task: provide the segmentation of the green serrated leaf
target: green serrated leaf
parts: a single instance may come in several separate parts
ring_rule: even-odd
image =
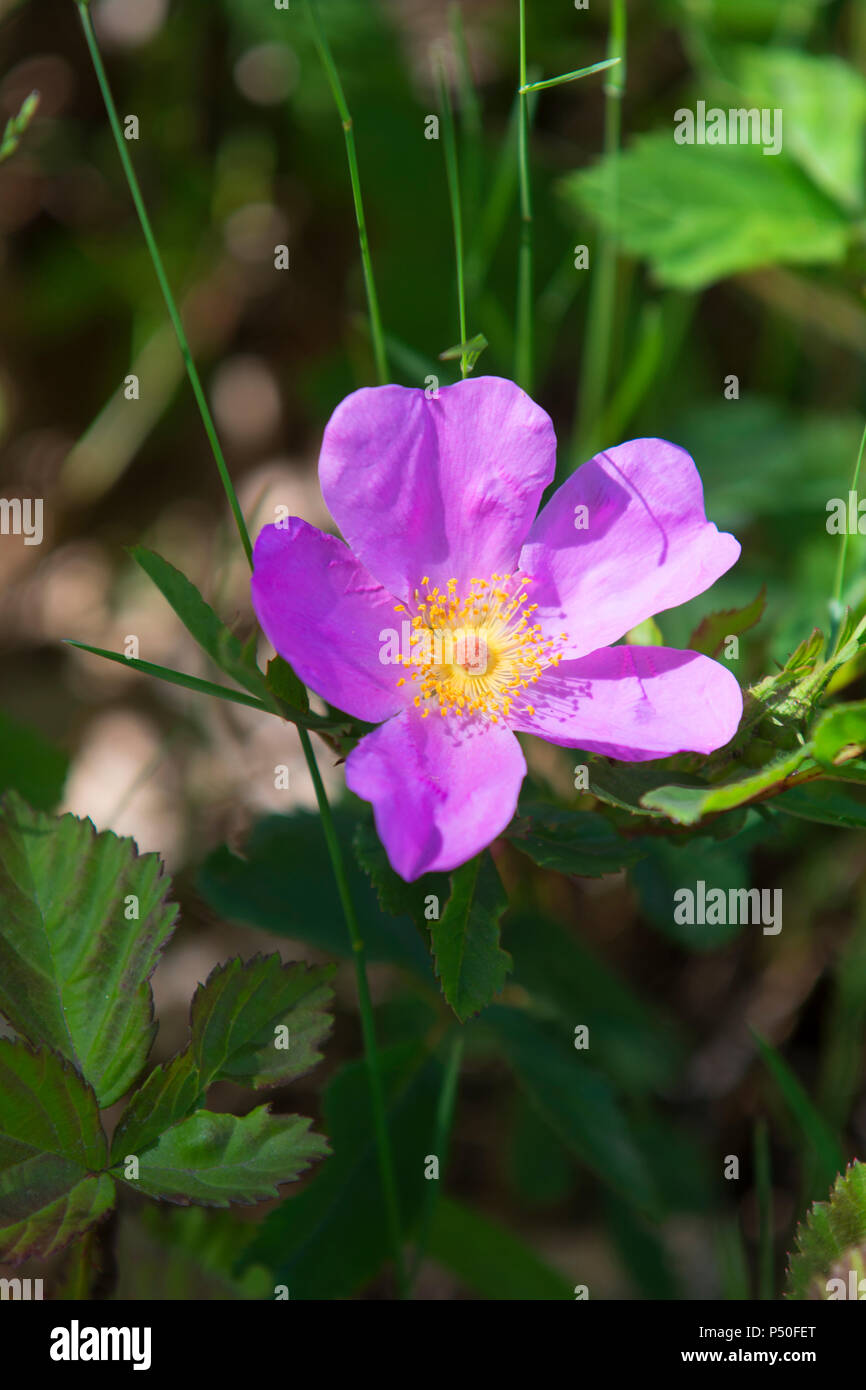
[[[157,1142],[161,1134],[188,1116],[204,1103],[204,1089],[192,1050],[188,1045],[182,1052],[153,1069],[142,1084],[131,1096],[114,1132],[111,1149],[111,1164],[119,1164],[128,1156],[135,1156]]]
[[[102,1170],[108,1157],[95,1094],[65,1060],[48,1049],[33,1051],[24,1044],[0,1039],[0,1263],[49,1256],[84,1231],[110,1209],[114,1201],[114,1183]]]
[[[112,1162],[119,1162],[130,1152],[137,1153],[156,1142],[160,1134],[201,1106],[208,1088],[217,1081],[226,1079],[257,1088],[285,1083],[306,1073],[322,1059],[318,1047],[333,1023],[325,1008],[333,995],[327,984],[334,972],[335,966],[308,967],[300,963],[284,963],[277,954],[242,962],[238,957],[214,968],[204,985],[199,985],[191,1005],[191,1040],[183,1052],[155,1069],[130,1101],[116,1128],[112,1149]]]
[[[150,1196],[179,1203],[223,1207],[233,1203],[247,1205],[278,1196],[278,1185],[295,1180],[311,1163],[330,1152],[325,1138],[310,1131],[311,1120],[297,1115],[273,1115],[268,1106],[260,1106],[243,1117],[200,1110],[165,1131],[157,1142],[139,1154],[138,1179],[126,1178],[124,1164],[114,1168],[114,1176]]]
[[[330,965],[309,967],[302,963],[283,963],[277,954],[242,962],[237,958],[215,968],[204,985],[199,986],[191,1004],[192,1049],[206,1086],[224,1078],[256,1088],[285,1083],[307,1073],[322,1059],[318,1046],[329,1033],[333,1020],[325,1010],[333,995],[328,983],[337,967]],[[283,1048],[282,1029],[288,1030],[288,1044]]]
[[[687,645],[689,649],[714,657],[720,652],[728,636],[739,636],[757,624],[762,616],[766,605],[766,586],[763,586],[753,601],[742,607],[709,614],[702,619],[689,638]]]
[[[453,872],[451,896],[441,918],[431,923],[431,934],[437,974],[446,1000],[460,1021],[464,1022],[485,1007],[504,986],[506,977],[512,967],[511,956],[500,947],[500,920],[507,907],[507,898],[491,855],[486,851]]]
[[[631,255],[648,258],[660,283],[684,290],[697,290],[735,273],[774,263],[811,264],[838,262],[844,257],[851,232],[845,216],[784,153],[767,157],[759,146],[748,144],[721,145],[675,144],[670,128],[639,137],[616,161],[617,206],[609,202],[610,174],[606,159],[566,179],[561,186],[569,202],[594,215]]]
[[[536,1106],[561,1140],[608,1185],[642,1210],[652,1214],[658,1210],[658,1195],[626,1118],[608,1081],[593,1067],[587,1064],[584,1053],[575,1049],[571,1031],[553,1029],[520,1010],[495,1004],[484,1016],[485,1025],[493,1029],[531,1103]]]
[[[625,839],[602,816],[590,811],[572,811],[538,803],[521,804],[518,817],[506,833],[508,840],[541,867],[572,875],[596,877],[614,873],[640,859],[645,851],[640,844]]]
[[[408,916],[426,932],[430,922],[426,915],[427,899],[432,896],[437,898],[439,915],[450,897],[450,877],[443,873],[426,874],[410,883],[406,882],[393,870],[373,824],[362,820],[356,828],[353,844],[358,862],[370,877],[382,910],[392,916]]]
[[[0,803],[0,1009],[18,1033],[35,1045],[48,1045],[70,1060],[94,1089],[103,1109],[125,1093],[144,1067],[155,1031],[150,977],[172,932],[177,908],[166,901],[171,883],[157,854],[140,855],[133,841],[108,832],[97,833],[91,822],[68,814],[57,819],[32,810],[11,792]]]
[[[837,1176],[828,1201],[815,1202],[796,1232],[796,1249],[790,1257],[787,1281],[787,1297],[799,1300],[836,1300],[853,1298],[861,1301],[866,1290],[866,1264],[866,1164],[856,1161]]]
[[[864,203],[864,128],[866,124],[866,78],[852,66],[833,55],[817,55],[791,48],[767,47],[742,49],[736,56],[737,79],[748,105],[784,110],[784,148],[818,186],[848,210],[855,211]]]

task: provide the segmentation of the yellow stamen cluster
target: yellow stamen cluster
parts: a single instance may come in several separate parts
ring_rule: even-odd
[[[527,604],[528,578],[494,574],[489,579],[471,578],[468,597],[459,597],[456,578],[449,579],[443,591],[431,585],[427,576],[414,591],[414,604],[408,604],[412,623],[411,654],[402,656],[402,666],[412,668],[410,679],[419,685],[413,701],[425,718],[437,705],[441,716],[482,714],[494,723],[514,712],[535,714],[526,694],[548,665],[557,665],[563,656],[555,651],[555,639],[543,636],[541,625],[531,621],[538,604]],[[408,606],[396,605],[396,612],[406,612]],[[407,683],[404,675],[397,684]]]

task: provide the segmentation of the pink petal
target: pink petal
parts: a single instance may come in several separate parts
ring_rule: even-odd
[[[303,682],[332,705],[360,719],[377,723],[402,709],[408,697],[397,686],[401,667],[379,661],[383,643],[379,635],[386,630],[399,630],[400,615],[394,612],[394,599],[365,570],[343,542],[296,518],[288,518],[285,529],[271,524],[262,530],[255,544],[251,599],[261,627],[279,654],[289,662]]]
[[[727,744],[737,731],[742,711],[742,695],[737,680],[727,668],[701,654],[664,647],[620,646],[599,650],[587,656],[548,668],[526,695],[536,714],[511,715],[508,722],[516,729],[562,745],[576,747],[627,761],[641,761],[689,751],[707,754]]]
[[[513,570],[544,490],[554,473],[556,440],[550,418],[514,382],[483,376],[440,389],[438,399],[427,399],[424,390],[392,386],[357,390],[339,405],[325,431],[318,470],[324,499],[341,532],[368,570],[391,592],[405,599],[425,575],[441,588],[453,576],[464,590],[472,577]]]
[[[518,741],[505,725],[432,714],[426,719],[413,707],[365,737],[349,756],[345,767],[348,789],[373,804],[377,830],[396,872],[409,882],[429,871],[452,869],[476,855],[505,828],[513,816],[526,766]]]
[[[692,458],[682,449],[661,439],[640,439],[611,448],[584,464],[559,488],[538,517],[520,556],[520,568],[534,577],[528,596],[540,606],[536,618],[549,634],[568,633],[559,648],[575,658],[610,644],[650,616],[685,602],[709,587],[737,560],[741,549],[736,539],[706,520],[701,480]],[[576,528],[581,505],[588,511],[587,529]]]

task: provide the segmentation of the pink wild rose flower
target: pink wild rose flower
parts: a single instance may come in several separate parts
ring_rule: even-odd
[[[349,755],[345,769],[348,788],[373,805],[377,830],[394,868],[405,880],[458,866],[487,846],[512,820],[526,767],[517,732],[631,762],[690,751],[708,754],[733,738],[743,709],[739,685],[729,670],[702,654],[656,646],[610,645],[644,620],[703,592],[736,562],[741,546],[706,519],[701,480],[686,451],[661,439],[636,439],[600,453],[568,478],[536,517],[541,495],[554,476],[556,440],[550,417],[510,380],[483,376],[440,389],[437,397],[396,385],[357,390],[339,405],[325,429],[319,465],[322,494],[347,543],[296,518],[263,528],[255,547],[252,599],[264,633],[310,689],[349,715],[378,725]]]

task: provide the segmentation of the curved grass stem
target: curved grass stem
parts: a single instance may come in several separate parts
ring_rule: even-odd
[[[321,25],[314,0],[305,1],[314,41],[325,71],[343,127],[360,248],[374,356],[379,385],[388,383],[388,368],[384,335],[374,278],[361,189],[352,118],[346,100],[340,77],[325,33]]]
[[[215,459],[219,473],[248,561],[252,564],[252,549],[249,535],[222,450],[211,413],[189,345],[181,317],[174,298],[126,144],[91,21],[87,0],[76,0],[86,40],[120,159],[159,285],[165,301],[192,388]]]
[[[518,264],[515,365],[516,382],[531,395],[533,381],[533,266],[531,185],[529,167],[529,93],[527,89],[527,65],[525,0],[519,0],[519,104],[518,127],[518,160],[520,219],[520,235]]]
[[[572,448],[572,467],[576,466],[608,441],[598,439],[599,422],[606,404],[609,381],[617,280],[616,220],[619,197],[618,184],[618,158],[620,145],[622,96],[625,83],[626,53],[626,0],[611,0],[611,20],[608,45],[608,59],[620,59],[611,69],[605,88],[605,127],[604,144],[607,185],[606,200],[611,211],[610,227],[600,232],[590,287],[587,334],[583,353],[578,412],[578,426]]]
[[[330,807],[308,731],[299,726],[298,733],[316,795],[326,842],[353,950],[365,1052],[369,1078],[380,1173],[398,1285],[403,1296],[407,1288],[395,1177],[386,1117],[385,1098],[361,935]],[[133,201],[186,366],[198,407],[238,529],[247,559],[252,568],[252,550],[248,531],[234,491],[216,431],[144,203],[128,153],[85,0],[76,0],[85,36]],[[344,120],[365,265],[365,274],[369,265],[350,119],[346,110]],[[386,371],[381,329],[373,289],[371,303],[371,324],[380,372]],[[345,105],[337,76],[338,104],[343,115]],[[229,697],[249,704],[240,692],[231,692]],[[226,693],[217,685],[212,693]],[[367,289],[372,290],[372,270]],[[104,652],[100,654],[114,658],[114,654]]]
[[[464,273],[464,253],[461,196],[456,139],[453,113],[443,61],[440,53],[437,63],[437,76],[444,129],[444,148],[449,197],[452,215],[456,268],[460,345],[466,344],[468,338]],[[470,370],[466,351],[462,351],[460,356],[461,374],[464,379]]]

